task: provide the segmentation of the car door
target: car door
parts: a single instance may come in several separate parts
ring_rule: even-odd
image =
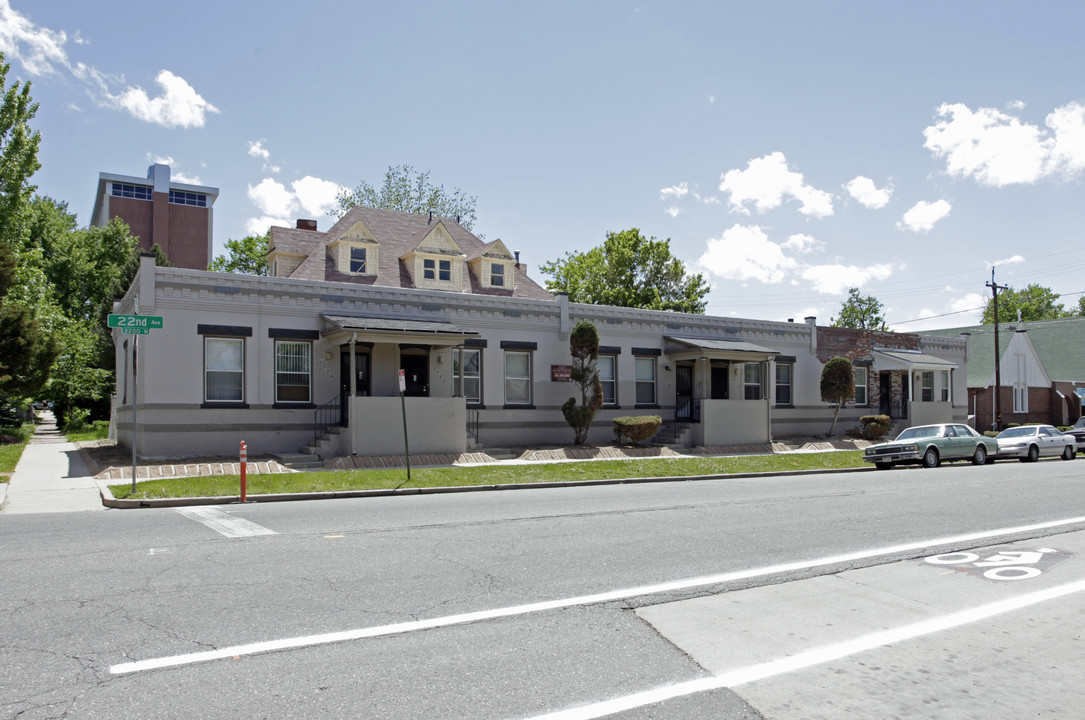
[[[1056,437],[1056,434],[1052,432],[1052,428],[1044,426],[1039,428],[1039,444],[1041,456],[1054,456],[1061,455],[1065,443],[1060,437]]]
[[[966,451],[964,444],[967,440],[961,437],[954,425],[946,425],[944,431],[944,437],[943,444],[944,450],[942,454],[943,458],[959,458],[971,455],[971,451]]]

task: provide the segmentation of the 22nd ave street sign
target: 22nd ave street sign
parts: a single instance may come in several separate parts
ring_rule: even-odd
[[[163,318],[159,316],[108,314],[108,327],[113,328],[120,328],[124,334],[149,334],[149,329],[161,329],[163,326]]]

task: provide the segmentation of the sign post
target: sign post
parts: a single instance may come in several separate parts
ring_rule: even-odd
[[[138,345],[139,335],[150,334],[150,329],[163,329],[163,316],[139,315],[139,299],[137,294],[134,305],[134,314],[109,314],[107,320],[108,328],[119,328],[123,334],[136,335],[133,339],[132,373],[133,389],[132,424],[131,450],[132,462],[132,493],[136,493],[137,471],[137,448],[138,386]]]
[[[403,420],[404,436],[407,476],[407,481],[410,482],[411,474],[409,448],[405,404],[405,371],[399,368],[398,375],[399,390],[401,399],[401,405]]]

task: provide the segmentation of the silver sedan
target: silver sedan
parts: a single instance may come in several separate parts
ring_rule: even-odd
[[[1023,462],[1036,462],[1040,457],[1059,456],[1064,460],[1073,460],[1076,454],[1076,441],[1074,437],[1063,433],[1051,425],[1030,425],[1011,428],[1002,431],[995,438],[999,447],[998,458],[1018,458]]]

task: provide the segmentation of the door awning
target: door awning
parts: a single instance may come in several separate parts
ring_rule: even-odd
[[[430,321],[395,318],[384,318],[360,316],[327,315],[321,314],[321,318],[329,325],[321,333],[324,338],[334,342],[345,342],[353,338],[358,342],[389,343],[401,344],[406,343],[445,346],[456,346],[461,344],[467,339],[479,335],[475,332],[444,321]]]
[[[901,370],[905,371],[922,370],[945,370],[957,368],[957,364],[947,360],[918,352],[894,350],[875,350],[873,351],[874,365],[877,370]]]
[[[734,360],[742,362],[768,361],[781,352],[743,341],[665,336],[664,340],[674,344],[665,349],[665,354],[675,360],[702,358]]]

